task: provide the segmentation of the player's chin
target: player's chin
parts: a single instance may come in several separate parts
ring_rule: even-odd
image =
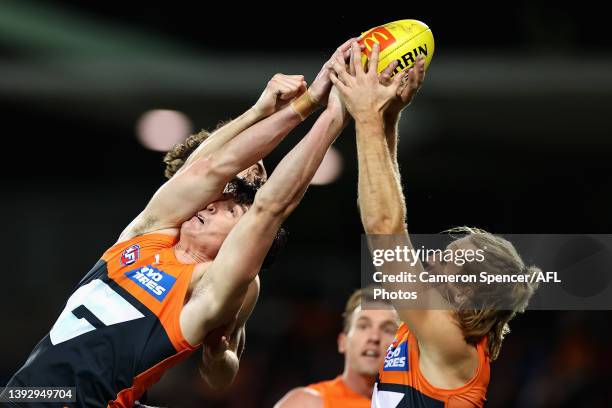
[[[361,361],[361,363],[358,370],[360,374],[366,375],[370,375],[374,376],[378,374],[379,370],[382,365],[382,360],[375,360],[368,358],[367,357],[367,361]]]
[[[361,370],[359,370],[360,375],[376,376],[379,372],[381,365],[377,365],[375,366],[361,367]]]

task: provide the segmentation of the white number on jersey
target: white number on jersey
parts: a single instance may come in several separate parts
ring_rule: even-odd
[[[78,318],[73,312],[82,305],[106,326],[137,319],[145,317],[142,313],[101,280],[96,279],[91,282],[78,288],[69,299],[65,307],[50,332],[51,344],[56,345],[96,329],[86,318]]]
[[[388,391],[381,391],[377,389],[377,384],[375,384],[371,406],[371,408],[396,408],[404,397],[403,393]]]

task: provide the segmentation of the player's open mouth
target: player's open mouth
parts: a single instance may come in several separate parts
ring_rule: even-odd
[[[196,214],[194,217],[198,219],[203,225],[204,223],[204,219],[198,215]]]
[[[367,350],[363,352],[362,351],[362,356],[368,357],[377,358],[381,355],[380,354],[378,351],[372,350]]]

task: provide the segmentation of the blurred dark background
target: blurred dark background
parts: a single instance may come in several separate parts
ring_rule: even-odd
[[[163,180],[162,153],[144,148],[138,138],[145,113],[160,109],[169,110],[191,133],[239,115],[255,102],[270,77],[277,72],[305,75],[309,83],[338,44],[374,26],[407,17],[426,21],[435,35],[436,51],[423,88],[401,121],[399,153],[411,232],[434,233],[458,225],[473,225],[498,233],[610,233],[612,126],[612,43],[603,11],[583,3],[567,10],[546,3],[514,2],[499,6],[462,3],[451,6],[389,5],[390,13],[373,12],[361,5],[335,4],[356,12],[344,15],[329,11],[333,5],[296,4],[218,5],[178,1],[157,4],[132,2],[22,1],[0,1],[0,111],[2,116],[4,189],[0,206],[7,220],[2,240],[4,274],[0,307],[4,310],[0,380],[3,385],[53,324],[72,288],[141,209]],[[150,393],[150,403],[174,407],[269,407],[292,387],[334,377],[342,371],[343,359],[335,350],[344,301],[359,284],[360,223],[356,206],[356,163],[353,126],[349,126],[335,145],[343,169],[336,180],[310,189],[303,203],[287,221],[291,239],[277,266],[261,276],[263,292],[248,326],[247,346],[237,381],[229,393],[213,393],[200,382],[194,359],[169,373]],[[491,407],[611,407],[611,312],[607,311],[530,312],[516,319],[498,361],[494,363],[488,396]],[[266,161],[269,171],[308,129],[311,119],[295,130]]]

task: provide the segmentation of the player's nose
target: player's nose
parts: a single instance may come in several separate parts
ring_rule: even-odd
[[[376,344],[380,343],[381,335],[380,331],[378,330],[370,330],[368,334],[368,341]]]

